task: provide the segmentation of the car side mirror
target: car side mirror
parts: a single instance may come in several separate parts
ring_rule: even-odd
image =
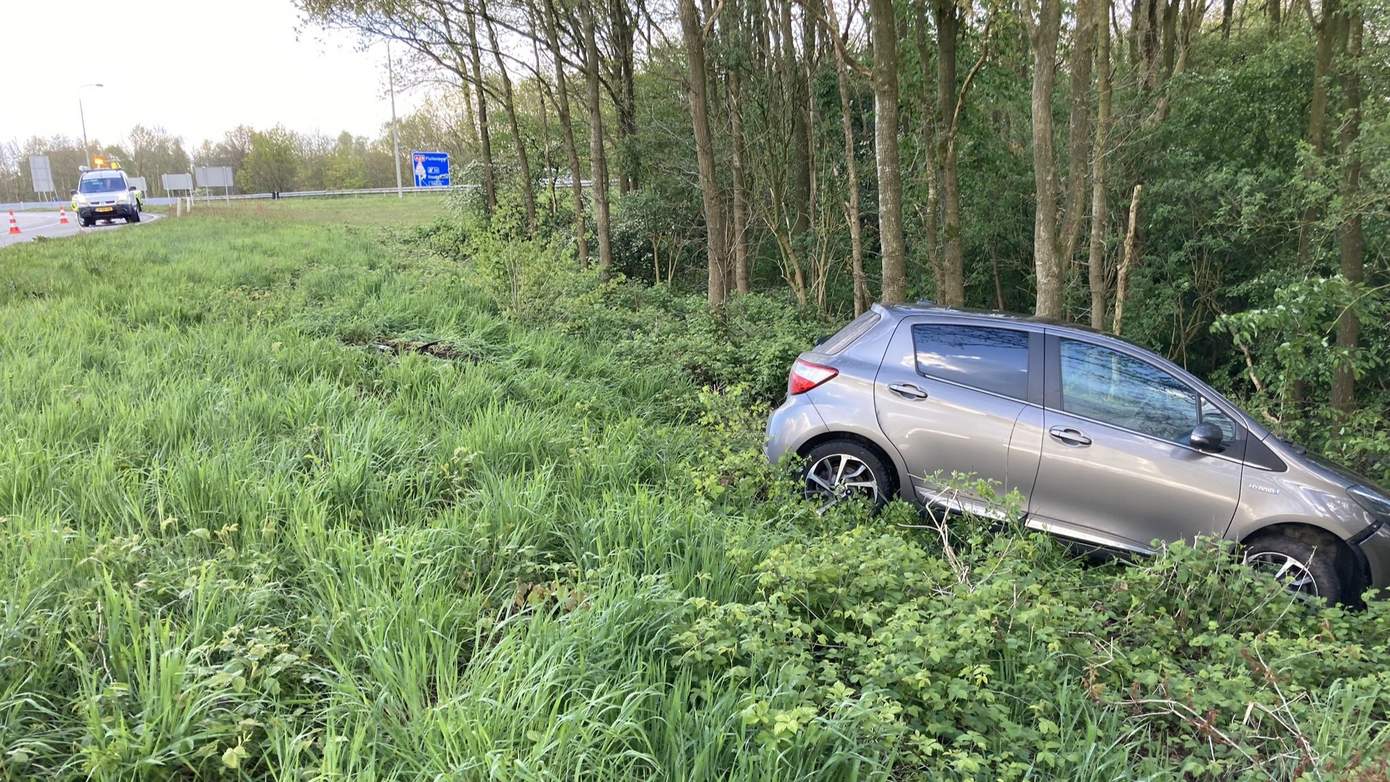
[[[77,195],[78,190],[74,189],[70,191],[70,196],[74,196]]]
[[[1217,452],[1222,450],[1224,436],[1220,427],[1214,423],[1205,421],[1198,424],[1190,434],[1189,441],[1192,446],[1204,452]]]
[[[129,186],[127,191],[134,192],[138,189],[134,186]]]

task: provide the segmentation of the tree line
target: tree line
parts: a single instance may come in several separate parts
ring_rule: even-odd
[[[1323,392],[1344,412],[1356,407],[1356,382],[1370,367],[1362,319],[1382,298],[1372,283],[1384,277],[1387,191],[1387,8],[1383,0],[714,0],[296,0],[308,21],[394,42],[403,65],[438,82],[459,98],[465,154],[477,162],[482,209],[514,206],[532,231],[564,223],[582,263],[705,288],[711,308],[755,287],[785,288],[798,306],[827,311],[928,296],[944,304],[1027,311],[1126,334],[1202,371],[1229,373],[1230,383],[1271,391],[1279,404],[1300,404]],[[1326,390],[1309,390],[1245,312],[1262,308],[1299,281],[1334,278],[1346,283],[1307,305],[1305,315],[1338,311],[1323,363],[1303,373],[1326,375]]]
[[[280,126],[262,129],[242,125],[225,132],[219,140],[204,140],[190,150],[182,139],[160,127],[135,126],[118,144],[93,140],[85,151],[80,140],[63,136],[33,137],[21,142],[0,143],[0,203],[35,199],[29,164],[30,155],[47,155],[60,198],[77,186],[80,166],[87,165],[89,155],[117,161],[133,176],[145,176],[150,196],[167,196],[160,180],[161,174],[188,173],[196,166],[227,166],[233,168],[236,192],[348,189],[394,186],[396,180],[390,124],[384,124],[374,137],[361,136],[344,131],[335,137],[295,132]],[[455,96],[431,95],[420,108],[401,118],[398,128],[403,157],[412,149],[442,149],[461,159],[467,152],[463,134],[458,125]],[[402,168],[406,183],[410,183],[409,168],[403,159]]]

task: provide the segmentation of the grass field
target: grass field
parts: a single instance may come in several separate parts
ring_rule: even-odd
[[[131,230],[0,250],[0,777],[19,779],[695,779],[1336,777],[1381,772],[1386,740],[1390,613],[1378,607],[1356,615],[1291,605],[1252,576],[1181,548],[1147,566],[1082,568],[1039,537],[963,531],[954,551],[905,511],[823,519],[778,495],[755,458],[760,414],[732,393],[702,395],[685,359],[645,360],[625,327],[600,332],[506,317],[466,264],[425,251],[419,230],[444,214],[443,202],[386,198],[225,206]],[[620,291],[594,308],[612,315],[633,291]]]

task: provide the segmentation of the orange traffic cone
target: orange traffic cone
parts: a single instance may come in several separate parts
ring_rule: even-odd
[[[59,225],[65,225],[70,224],[66,215],[65,209],[60,208],[60,216]]]
[[[9,224],[8,235],[16,235],[21,233],[19,228],[13,211],[9,211]]]

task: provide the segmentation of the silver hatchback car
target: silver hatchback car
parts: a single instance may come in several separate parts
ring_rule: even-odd
[[[1356,602],[1365,588],[1390,586],[1390,496],[1369,482],[1279,439],[1216,391],[1172,362],[1126,342],[1090,330],[1004,315],[967,312],[926,305],[877,306],[798,358],[791,370],[787,400],[769,417],[765,453],[774,464],[792,455],[803,457],[806,494],[829,504],[857,496],[879,504],[897,496],[930,507],[989,515],[1003,513],[995,497],[1016,491],[1022,499],[1026,525],[1091,547],[1138,554],[1153,553],[1157,541],[1190,540],[1203,535],[1238,541],[1248,563],[1270,570],[1291,589],[1335,602]]]

